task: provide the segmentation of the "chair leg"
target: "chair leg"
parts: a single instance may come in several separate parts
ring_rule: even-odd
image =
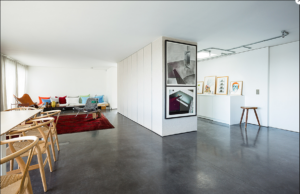
[[[80,110],[79,109],[75,117],[77,117],[78,113],[79,115]]]
[[[43,162],[42,154],[39,146],[37,144],[36,149],[37,155],[39,167],[40,172],[43,186],[44,190],[45,193],[47,191],[47,187],[45,174]]]
[[[248,108],[246,111],[246,117],[245,128],[247,128],[248,115]]]
[[[58,151],[60,151],[60,149],[59,145],[57,132],[56,131],[54,132],[55,136],[55,141],[57,148]]]
[[[33,194],[32,186],[31,181],[29,176],[29,172],[28,175],[28,183],[27,187],[25,191],[28,193],[26,194]]]
[[[86,117],[87,119],[88,116],[88,111]]]
[[[49,136],[50,140],[50,143],[53,157],[54,163],[56,160],[56,156],[55,149],[53,141],[52,131],[48,132],[50,133],[50,138]]]
[[[14,161],[14,159],[10,160],[10,171],[13,171]]]
[[[47,146],[46,151],[48,162],[49,168],[51,173],[53,171],[51,157],[50,158],[50,153],[49,146]]]
[[[255,113],[259,126],[260,126],[260,124],[257,113],[255,109],[253,109]]]
[[[245,109],[244,108],[241,116],[240,125],[241,125],[243,118]]]

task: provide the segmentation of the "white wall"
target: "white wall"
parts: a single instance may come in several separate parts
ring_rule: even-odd
[[[230,56],[223,57],[202,62],[198,62],[198,81],[204,81],[204,77],[213,75],[218,76],[229,76],[229,83],[232,81],[243,81],[243,94],[245,97],[245,106],[256,106],[260,108],[257,111],[260,122],[262,126],[268,126],[268,48],[264,48],[248,52],[246,52]],[[249,113],[248,123],[252,123],[257,124],[257,122],[253,111],[251,109]],[[256,96],[256,89],[260,89],[260,94]]]
[[[299,132],[299,41],[297,42],[291,43],[273,47],[270,48],[270,92],[269,103],[270,109],[269,116],[269,125],[273,127],[285,129],[293,131]]]
[[[251,51],[204,61],[198,63],[198,81],[204,81],[204,77],[213,75],[220,76],[229,76],[229,81],[243,81],[243,94],[245,97],[245,106],[256,106],[260,109],[257,110],[261,125],[274,127],[299,132],[299,40],[297,42],[266,48]],[[257,124],[256,118],[252,110],[250,110],[248,122],[250,123]],[[260,94],[256,96],[256,89],[260,89]]]
[[[116,67],[112,67],[112,68],[107,69],[106,74],[106,91],[107,101],[110,105],[111,110],[112,109],[116,109],[118,108],[117,95],[117,80],[118,82],[117,75],[117,69]]]
[[[31,97],[34,102],[38,102],[38,96],[50,96],[81,95],[85,95],[90,94],[91,96],[98,95],[106,95],[106,70],[83,69],[61,68],[43,67],[39,67],[29,66],[28,69],[27,88],[27,92]],[[104,98],[107,100],[107,97]]]

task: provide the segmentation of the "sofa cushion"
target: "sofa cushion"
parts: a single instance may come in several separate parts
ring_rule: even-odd
[[[43,104],[44,104],[45,106],[46,102],[51,103],[51,100],[49,99],[42,99]]]
[[[79,102],[79,97],[77,98],[68,98],[70,97],[66,98],[66,103],[69,104],[78,104]]]
[[[54,98],[52,97],[50,98],[51,102],[55,101],[57,104],[59,102],[59,98]]]
[[[39,104],[43,104],[42,99],[50,99],[50,97],[40,97],[39,95],[38,99],[39,97]]]
[[[81,98],[78,96],[67,96],[67,98]]]
[[[86,102],[89,97],[81,97],[82,101],[81,103],[84,104],[86,104]]]
[[[86,95],[80,95],[79,103],[82,103],[82,97],[90,97],[90,94]],[[85,104],[85,103],[84,102],[84,104]]]
[[[98,99],[98,103],[103,103],[104,102],[103,97],[104,99],[104,95],[100,95],[102,96],[96,96],[94,97]]]
[[[66,104],[66,97],[68,96],[63,96],[65,97],[58,97],[59,99],[59,103],[62,104]],[[57,96],[56,97],[57,99]]]

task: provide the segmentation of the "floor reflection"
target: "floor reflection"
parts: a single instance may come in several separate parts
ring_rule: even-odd
[[[244,128],[244,130],[242,129],[242,125],[240,125],[240,130],[243,142],[241,145],[245,147],[255,147],[259,134],[261,127],[259,126],[257,131],[256,136],[253,142],[253,143],[248,141],[248,133],[247,128]]]

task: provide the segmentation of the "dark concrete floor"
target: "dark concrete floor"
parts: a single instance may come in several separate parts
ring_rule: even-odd
[[[97,193],[214,193],[290,193],[299,193],[299,133],[291,132],[273,128],[260,127],[249,124],[247,132],[238,125],[230,126],[198,118],[198,131],[161,138],[161,137],[119,114],[115,111],[103,111],[105,115],[115,127],[114,129],[101,130],[63,135],[59,135],[59,142],[61,142],[61,151],[57,152],[58,160],[54,164],[54,171],[50,174],[48,166],[45,167],[48,189],[47,194],[70,193],[84,193],[88,194]],[[44,193],[39,171],[35,170],[30,172],[34,193]]]

